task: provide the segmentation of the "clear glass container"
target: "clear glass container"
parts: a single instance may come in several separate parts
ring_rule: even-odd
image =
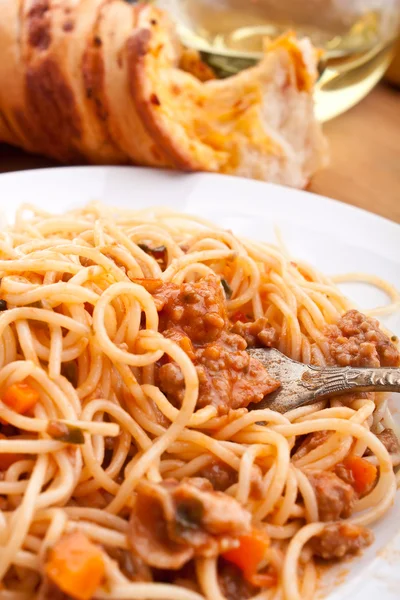
[[[158,0],[158,5],[168,10],[176,22],[183,44],[201,50],[204,59],[213,66],[219,76],[225,77],[255,63],[261,56],[264,37],[275,38],[291,28],[300,36],[309,36],[316,46],[323,50],[320,66],[320,76],[316,91],[316,108],[319,119],[325,121],[343,112],[358,102],[370,91],[383,75],[392,59],[394,42],[397,36],[400,20],[400,0]]]

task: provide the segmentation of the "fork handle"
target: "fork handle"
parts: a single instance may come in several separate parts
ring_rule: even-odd
[[[335,396],[347,391],[400,392],[400,368],[363,368],[341,367],[318,367],[310,366],[303,374],[299,384],[308,390],[315,398],[325,396]]]

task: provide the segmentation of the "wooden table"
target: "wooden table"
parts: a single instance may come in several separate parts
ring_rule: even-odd
[[[382,84],[375,89],[363,102],[345,114],[325,125],[325,130],[331,145],[331,166],[315,176],[310,188],[311,191],[334,198],[379,214],[400,223],[400,92]],[[44,158],[31,156],[9,147],[0,145],[0,172],[54,166],[55,162]]]
[[[315,176],[310,187],[312,191],[355,205],[400,223],[400,91],[382,84],[378,87],[356,107],[325,125],[325,132],[330,142],[331,150],[331,166]]]

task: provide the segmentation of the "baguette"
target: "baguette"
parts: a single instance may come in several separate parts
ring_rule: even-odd
[[[200,61],[190,73],[184,63],[189,63],[168,15],[152,5],[142,4],[131,5],[121,0],[0,0],[0,141],[71,164],[133,164],[193,171],[221,172],[303,188],[315,172],[326,163],[326,143],[314,114],[313,91],[317,74],[316,54],[308,40],[298,41],[289,34],[269,45],[261,63],[225,80],[212,79]]]

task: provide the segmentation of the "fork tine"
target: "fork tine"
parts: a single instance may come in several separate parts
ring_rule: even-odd
[[[310,399],[302,383],[302,378],[308,369],[307,365],[300,363],[289,358],[274,348],[263,348],[261,349],[248,349],[248,353],[254,358],[260,361],[272,377],[281,383],[281,387],[275,392],[265,397],[261,402],[254,406],[254,408],[269,408],[278,412],[283,413],[307,403]]]

